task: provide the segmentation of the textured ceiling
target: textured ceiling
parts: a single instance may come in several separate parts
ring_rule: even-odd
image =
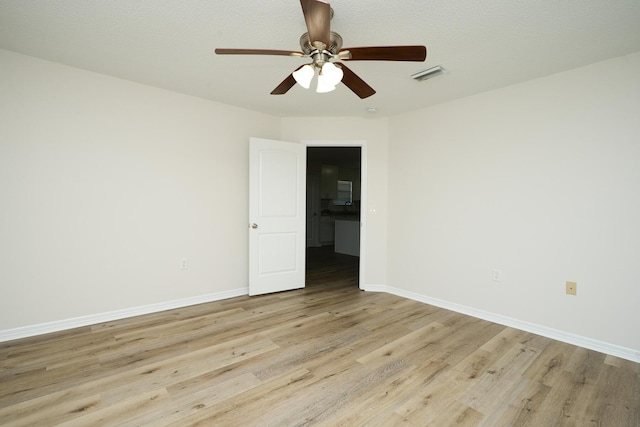
[[[298,0],[223,1],[217,0],[0,0],[0,48],[150,85],[280,116],[368,116],[367,107],[377,107],[379,116],[407,111],[635,52],[640,51],[640,0],[447,0],[359,1],[335,0],[330,3],[335,12],[330,28],[343,36],[345,46],[425,44],[428,51],[426,63],[350,61],[349,67],[378,91],[374,96],[362,101],[343,85],[326,95],[295,86],[286,95],[274,96],[269,92],[306,59],[299,58],[258,56],[215,56],[214,47],[299,50],[298,37],[307,30]],[[413,81],[409,75],[439,63],[448,70],[448,74],[421,82]]]

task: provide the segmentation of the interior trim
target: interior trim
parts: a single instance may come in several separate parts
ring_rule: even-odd
[[[2,342],[55,332],[112,321],[179,308],[231,298],[239,296],[248,295],[248,287],[219,292],[170,301],[107,312],[33,325],[0,331],[0,342]]]
[[[588,349],[640,363],[640,351],[610,343],[551,328],[505,316],[442,300],[393,287],[384,285],[366,285],[361,288],[366,291],[377,292],[384,292],[442,308],[517,329]]]
[[[635,362],[640,364],[640,351],[543,326],[453,303],[385,285],[361,285],[362,290],[372,292],[384,292],[492,322],[543,336],[563,342]],[[112,321],[140,315],[148,314],[241,296],[248,295],[248,287],[194,297],[108,312],[16,328],[0,331],[0,342],[24,338]]]
[[[368,163],[367,140],[301,140],[300,142],[308,147],[360,147],[361,151],[361,190],[360,213],[360,235],[359,278],[360,289],[363,291],[362,284],[366,283],[367,251],[366,252],[367,232],[367,215],[368,211],[367,202],[368,172],[367,161]]]

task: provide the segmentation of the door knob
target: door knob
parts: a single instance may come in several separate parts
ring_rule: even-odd
[[[258,225],[256,223],[252,223],[251,226],[251,228],[256,229],[258,228]]]

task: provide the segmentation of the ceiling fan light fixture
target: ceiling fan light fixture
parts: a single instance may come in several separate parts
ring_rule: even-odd
[[[419,45],[372,46],[343,48],[343,37],[332,31],[330,23],[333,13],[328,0],[300,0],[307,31],[299,39],[301,51],[297,51],[266,49],[230,49],[216,48],[214,53],[222,55],[270,55],[311,58],[311,63],[297,68],[282,81],[276,88],[271,91],[271,95],[282,95],[286,93],[297,83],[305,88],[309,88],[315,75],[315,69],[319,69],[317,92],[328,92],[334,90],[337,84],[341,82],[361,99],[368,98],[377,92],[342,62],[334,63],[330,61],[401,61],[424,62],[426,58],[426,46]]]
[[[321,70],[319,74],[319,79],[320,75],[324,81],[324,84],[335,87],[339,83],[340,83],[343,77],[343,70],[334,64],[330,62],[325,62],[322,66]]]
[[[299,69],[293,72],[292,74],[297,83],[305,89],[309,89],[312,80],[315,74],[314,67],[309,64],[303,66]]]
[[[318,82],[316,92],[319,93],[325,93],[333,91],[336,87],[333,85],[328,84],[325,78],[324,79],[322,75],[319,75],[318,80]]]

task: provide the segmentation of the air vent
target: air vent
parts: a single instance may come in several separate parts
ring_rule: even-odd
[[[438,65],[416,73],[410,76],[415,80],[421,81],[427,79],[432,78],[445,73],[446,71],[442,66]]]

